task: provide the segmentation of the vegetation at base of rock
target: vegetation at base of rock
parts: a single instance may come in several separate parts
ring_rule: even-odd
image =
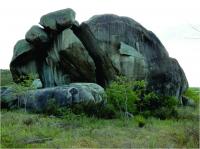
[[[106,90],[107,100],[108,103],[113,105],[114,106],[116,111],[123,112],[127,112],[134,113],[135,109],[133,108],[136,108],[134,104],[138,97],[137,96],[136,92],[133,91],[133,86],[134,82],[132,81],[128,81],[128,79],[124,77],[118,77],[116,81],[113,81],[110,85]]]
[[[89,103],[84,103],[72,105],[72,107],[71,108],[73,113],[78,114],[82,113],[90,117],[104,118],[107,119],[116,118],[116,111],[114,109],[113,105],[104,103],[104,102],[97,103],[91,102],[87,102]]]
[[[42,112],[43,113],[49,115],[53,115],[59,117],[65,117],[70,112],[75,113],[73,114],[79,115],[81,114],[89,117],[93,117],[109,119],[116,118],[116,111],[115,111],[113,106],[109,104],[106,104],[103,102],[98,103],[90,102],[85,103],[85,102],[80,103],[71,105],[66,107],[58,107],[58,105],[56,104],[54,99],[50,99],[46,107]]]
[[[177,112],[175,108],[178,103],[176,97],[163,96],[150,92],[146,88],[146,81],[131,81],[125,77],[118,77],[115,82],[114,80],[106,90],[107,102],[103,101],[99,103],[96,103],[92,101],[79,103],[70,105],[66,107],[59,107],[56,102],[54,98],[48,100],[46,107],[41,112],[45,114],[59,116],[65,116],[66,112],[70,110],[76,114],[84,114],[90,117],[104,118],[108,119],[109,118],[123,117],[124,116],[141,115],[147,118],[147,117],[154,116],[163,119],[169,118],[177,116]]]
[[[160,96],[152,92],[147,91],[146,87],[147,83],[144,81],[131,81],[125,77],[118,77],[116,81],[113,81],[110,85],[106,90],[107,98],[107,104],[103,103],[95,104],[92,102],[77,104],[70,107],[74,113],[78,114],[83,113],[89,116],[95,116],[99,118],[114,118],[126,115],[127,113],[129,116],[134,115],[143,115],[144,117],[153,116],[163,119],[177,116],[176,106],[178,100],[173,97],[166,97]],[[31,85],[33,78],[32,74],[20,84],[14,84],[12,80],[11,75],[9,70],[1,70],[1,77],[2,75],[1,82],[5,85],[14,86],[17,90],[17,92],[24,92],[28,90],[32,89]],[[62,107],[58,107],[55,103],[51,103],[51,99],[43,112],[50,115],[62,115],[70,108]],[[199,88],[190,88],[185,92],[185,96],[186,96],[192,99],[197,103],[199,103]],[[4,76],[11,76],[7,77]]]
[[[108,103],[113,105],[115,108],[115,110],[120,112],[121,113],[126,112],[130,113],[134,115],[142,115],[146,117],[150,116],[154,116],[163,119],[173,117],[177,115],[176,109],[174,108],[178,105],[178,101],[179,100],[174,97],[160,95],[150,91],[146,89],[147,83],[144,81],[131,81],[124,77],[118,77],[116,81],[113,81],[110,85],[106,90],[106,93],[108,97]]]
[[[72,108],[73,111],[68,108],[64,107],[53,110],[53,108],[49,108],[49,113],[45,114],[36,114],[25,112],[25,109],[13,110],[1,110],[1,148],[48,148],[52,147],[59,148],[85,147],[94,148],[141,148],[183,148],[199,148],[199,107],[198,103],[196,107],[181,106],[176,107],[177,115],[176,117],[169,119],[162,120],[152,117],[145,118],[143,115],[139,115],[131,117],[120,117],[116,114],[115,119],[100,119],[93,115],[88,116],[88,115],[80,110],[76,105]],[[189,88],[190,94],[184,95],[199,102],[199,98],[200,88]],[[116,112],[115,107],[111,104],[107,104],[110,110]],[[1,81],[4,82],[7,78],[2,76]],[[13,84],[11,79],[9,84],[3,84],[5,85]],[[51,113],[56,113],[59,115],[53,116]],[[48,105],[51,107],[51,101]],[[110,112],[104,112],[107,114]],[[115,114],[109,114],[112,116]],[[140,84],[141,82],[136,82]]]
[[[144,98],[140,100],[137,100],[136,102],[138,113],[144,115],[145,117],[152,116],[159,117],[157,118],[163,119],[173,117],[177,115],[177,113],[175,107],[176,107],[178,102],[176,101],[179,100],[173,97],[166,96],[162,96],[156,95],[157,94],[151,92],[144,96]]]

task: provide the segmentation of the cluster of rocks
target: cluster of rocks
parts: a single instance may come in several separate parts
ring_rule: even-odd
[[[30,74],[37,74],[42,83],[42,88],[52,87],[56,90],[55,86],[60,86],[75,82],[93,82],[105,87],[119,75],[123,75],[132,80],[146,80],[148,83],[148,88],[153,91],[162,94],[180,98],[182,94],[188,87],[188,83],[184,73],[177,60],[170,58],[165,48],[153,32],[149,31],[132,19],[127,17],[121,17],[113,14],[97,15],[80,24],[75,19],[75,12],[69,8],[46,14],[47,15],[42,16],[39,23],[41,26],[35,25],[30,28],[26,34],[24,39],[17,42],[14,48],[14,52],[12,60],[10,64],[10,69],[15,82],[20,82]]]

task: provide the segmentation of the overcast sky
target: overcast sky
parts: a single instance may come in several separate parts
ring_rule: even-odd
[[[127,16],[132,18],[141,24],[146,28],[154,32],[164,45],[168,51],[170,56],[177,59],[184,70],[188,79],[190,86],[200,86],[200,32],[196,31],[200,29],[200,1],[196,0],[124,0],[1,0],[0,5],[0,68],[9,68],[9,64],[12,57],[14,44],[20,39],[23,39],[27,30],[33,25],[38,24],[40,17],[46,13],[66,8],[73,8],[76,12],[76,18],[80,23],[88,19],[95,14],[113,13],[122,16]]]

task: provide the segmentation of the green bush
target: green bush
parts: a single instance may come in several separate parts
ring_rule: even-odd
[[[113,81],[110,85],[106,90],[107,98],[108,103],[112,105],[113,105],[116,111],[123,112],[127,112],[134,113],[135,111],[135,104],[134,104],[136,99],[138,98],[136,92],[133,91],[133,86],[134,82],[129,81],[124,77],[118,77],[116,81]]]
[[[136,115],[142,115],[146,117],[150,116],[154,116],[163,119],[169,118],[173,116],[176,116],[177,114],[175,107],[176,107],[178,103],[176,97],[166,96],[159,95],[153,92],[151,92],[146,89],[147,83],[144,81],[130,81],[124,77],[118,77],[116,81],[112,82],[108,88],[106,90],[108,102],[110,104],[115,108],[115,111],[122,112],[127,112]]]
[[[16,90],[17,94],[19,93],[23,93],[29,90],[35,89],[34,88],[32,85],[32,83],[35,78],[36,77],[32,74],[30,74],[26,76],[26,80],[25,77],[20,83],[16,84],[17,83],[12,83],[10,86],[14,88]]]
[[[84,102],[63,107],[59,107],[54,98],[49,100],[45,108],[42,112],[45,114],[49,115],[53,115],[59,117],[67,117],[67,116],[72,114],[77,115],[84,115],[90,117],[104,118],[107,119],[116,118],[116,114],[113,105],[109,104],[105,104],[104,102],[96,103],[91,101],[89,102]]]
[[[112,104],[108,104],[103,102],[98,103],[91,102],[87,102],[82,103],[79,103],[71,106],[70,108],[71,108],[73,113],[77,114],[81,114],[81,113],[86,115],[90,117],[91,117],[95,116],[94,117],[110,119],[111,118],[115,118],[116,116],[115,109]]]
[[[141,98],[142,97],[144,97],[146,90],[147,83],[143,80],[139,81],[134,81],[133,84],[132,88],[135,92],[137,96]]]
[[[178,103],[178,99],[177,99],[174,97],[168,96],[164,96],[158,95],[152,92],[151,92],[144,95],[144,98],[140,98],[142,99],[136,101],[137,109],[138,113],[144,115],[145,117],[152,116],[159,117],[157,118],[164,119],[169,118],[173,116],[176,116],[177,114],[175,107],[176,107]]]

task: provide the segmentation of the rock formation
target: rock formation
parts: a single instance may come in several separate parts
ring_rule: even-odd
[[[182,69],[176,60],[172,58],[170,58],[165,48],[155,34],[147,30],[141,25],[132,19],[127,17],[122,17],[110,14],[94,16],[87,21],[80,24],[75,20],[75,12],[70,8],[58,11],[47,14],[41,17],[40,22],[41,27],[35,25],[26,33],[25,40],[18,41],[14,48],[14,52],[10,67],[14,81],[19,82],[23,80],[26,76],[32,73],[38,75],[44,88],[65,85],[74,82],[93,82],[105,87],[118,75],[123,75],[132,80],[146,80],[148,83],[148,88],[161,94],[180,97],[187,88],[188,86],[187,80]]]

